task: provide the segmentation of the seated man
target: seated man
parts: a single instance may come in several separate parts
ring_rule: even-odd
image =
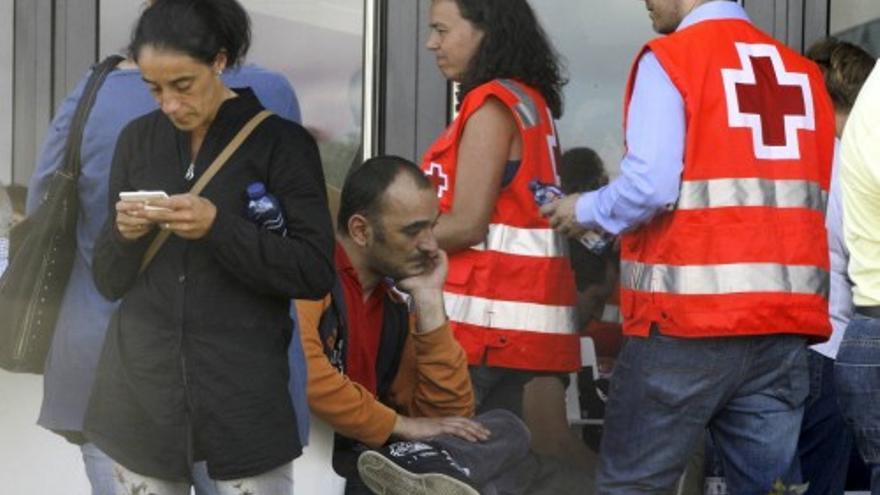
[[[528,454],[529,432],[518,418],[505,411],[492,411],[472,420],[474,402],[465,355],[449,329],[441,291],[448,267],[445,253],[439,250],[432,231],[439,214],[436,190],[416,165],[400,157],[380,157],[369,160],[349,173],[341,194],[335,257],[338,280],[331,294],[322,301],[297,301],[308,368],[308,400],[313,413],[332,426],[337,433],[334,469],[347,480],[346,494],[368,493],[366,486],[380,494],[477,494],[477,488],[491,492],[502,472],[507,474],[504,485],[511,479],[514,465]],[[409,308],[405,300],[398,290],[409,294]]]

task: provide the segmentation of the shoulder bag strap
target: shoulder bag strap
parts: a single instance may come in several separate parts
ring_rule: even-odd
[[[250,119],[239,131],[230,142],[215,159],[209,167],[200,177],[189,192],[195,195],[199,195],[216,174],[225,164],[231,156],[240,146],[260,123],[273,113],[268,110],[263,110]],[[140,274],[145,270],[172,232],[163,229],[154,239],[148,248],[146,252],[139,271]]]
[[[80,173],[81,159],[80,154],[83,134],[86,121],[96,99],[98,91],[106,78],[124,58],[118,55],[112,55],[95,65],[75,109],[68,134],[66,143],[63,169],[66,174],[77,180]]]

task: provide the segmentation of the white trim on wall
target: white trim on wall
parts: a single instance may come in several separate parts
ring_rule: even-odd
[[[14,99],[13,86],[14,62],[14,0],[0,0],[0,184],[9,185],[12,179],[12,155],[13,103]]]

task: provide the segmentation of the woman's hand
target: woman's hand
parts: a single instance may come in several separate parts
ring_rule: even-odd
[[[143,216],[144,206],[144,202],[123,201],[119,201],[115,204],[116,214],[116,227],[120,235],[125,239],[129,241],[134,241],[144,236],[152,230],[154,223]]]
[[[189,240],[195,240],[203,238],[210,230],[216,218],[217,210],[214,204],[207,199],[190,193],[170,196],[166,199],[151,201],[150,205],[155,208],[145,209],[141,212],[142,216],[152,222],[158,224],[161,229],[170,231],[182,238]]]

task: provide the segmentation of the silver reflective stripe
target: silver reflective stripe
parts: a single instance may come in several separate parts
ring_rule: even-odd
[[[487,250],[515,255],[539,257],[562,257],[567,256],[567,242],[563,236],[548,228],[519,228],[501,224],[489,224],[486,240],[482,243],[471,247],[473,249],[481,251]]]
[[[600,321],[607,323],[622,323],[623,319],[618,305],[606,304],[603,309],[602,315]]]
[[[473,296],[444,292],[445,307],[451,320],[481,327],[525,331],[552,334],[573,334],[577,332],[575,321],[575,308],[567,306],[557,306],[523,302],[494,300]]]
[[[497,81],[520,100],[514,107],[519,116],[522,123],[525,128],[531,128],[538,124],[538,112],[536,104],[530,96],[514,81],[507,79],[500,79]]]
[[[827,297],[829,284],[829,273],[815,266],[777,264],[773,263],[741,263],[710,265],[654,265],[622,260],[621,267],[621,283],[624,288],[636,291],[690,295],[718,295],[740,293],[786,293],[820,295]]]
[[[787,208],[807,208],[824,212],[827,197],[827,193],[815,182],[800,180],[778,180],[758,178],[726,178],[701,181],[683,181],[677,209],[684,210],[730,207],[764,207]]]

